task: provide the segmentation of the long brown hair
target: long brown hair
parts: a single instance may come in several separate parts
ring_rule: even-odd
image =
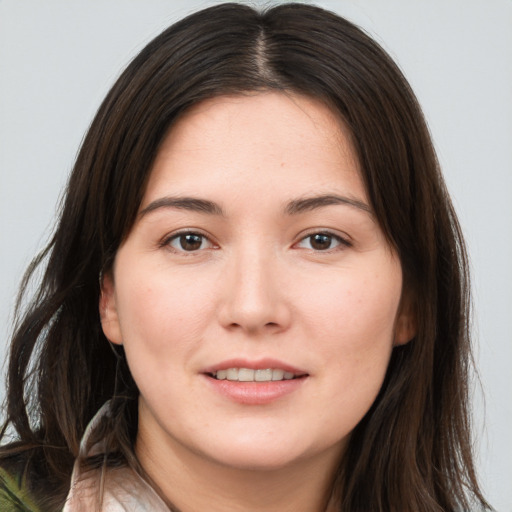
[[[354,431],[336,481],[341,499],[340,510],[354,512],[383,511],[454,511],[488,507],[478,487],[472,456],[468,404],[468,371],[471,363],[469,332],[469,290],[466,255],[462,235],[445,187],[423,114],[404,76],[383,49],[356,26],[335,14],[307,4],[285,4],[260,12],[239,4],[222,4],[199,12],[179,21],[147,45],[125,70],[103,102],[85,138],[71,176],[55,233],[46,249],[34,260],[23,281],[9,363],[6,425],[15,429],[19,441],[3,452],[32,449],[35,460],[55,493],[54,506],[64,499],[81,437],[89,420],[107,399],[113,399],[113,415],[109,428],[113,455],[108,463],[127,463],[137,468],[133,445],[137,430],[137,390],[121,349],[115,352],[101,331],[98,309],[101,273],[110,270],[117,250],[132,228],[159,145],[178,117],[192,105],[215,96],[262,90],[292,91],[319,99],[337,113],[351,132],[371,206],[384,233],[401,258],[406,291],[414,298],[419,331],[412,342],[394,349],[385,382],[375,403]],[[36,294],[28,301],[25,293],[37,268],[46,267]]]

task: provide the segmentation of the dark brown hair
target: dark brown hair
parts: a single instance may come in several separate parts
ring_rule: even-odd
[[[106,399],[113,399],[114,413],[110,427],[112,463],[123,461],[138,467],[132,450],[137,428],[137,391],[121,349],[115,352],[101,331],[98,309],[101,273],[110,269],[118,248],[132,228],[159,145],[179,116],[192,105],[215,96],[263,90],[289,91],[319,99],[336,112],[351,132],[371,206],[384,233],[400,257],[407,291],[414,299],[419,329],[415,340],[394,349],[385,382],[374,404],[353,433],[336,482],[341,496],[340,510],[353,512],[386,511],[414,512],[454,511],[488,507],[477,485],[472,456],[468,404],[468,370],[470,365],[468,279],[465,250],[459,226],[443,182],[428,130],[418,103],[402,73],[381,47],[356,26],[332,13],[310,5],[285,4],[260,12],[243,5],[223,4],[199,12],[179,21],[148,44],[124,71],[103,102],[85,138],[71,176],[55,233],[49,244],[28,270],[22,289],[9,363],[6,425],[15,429],[19,441],[4,452],[32,449],[35,461],[54,491],[56,504],[63,502],[84,427]],[[28,303],[23,294],[37,267],[47,265],[36,295]]]

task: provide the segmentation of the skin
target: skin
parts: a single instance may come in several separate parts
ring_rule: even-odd
[[[301,96],[270,92],[211,99],[192,108],[170,131],[157,156],[136,223],[117,254],[111,274],[105,275],[100,306],[104,333],[114,343],[124,345],[129,366],[140,390],[139,423],[136,451],[142,465],[167,498],[182,510],[299,511],[325,510],[333,477],[351,432],[371,406],[381,386],[394,345],[405,343],[414,336],[414,321],[402,296],[402,265],[384,237],[371,211],[347,129],[321,102]],[[203,371],[233,357],[255,362],[271,357],[307,373],[293,391],[263,404],[243,403],[219,393],[216,383]],[[214,203],[223,213],[196,211],[190,207],[164,205],[168,198],[196,198]],[[294,200],[336,194],[349,202],[319,205],[290,213]],[[183,232],[196,234],[196,245],[183,247]]]

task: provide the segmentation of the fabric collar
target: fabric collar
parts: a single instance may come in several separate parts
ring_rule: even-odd
[[[130,512],[169,512],[169,509],[151,486],[137,473],[128,466],[122,467],[91,470],[84,470],[81,462],[88,456],[102,454],[103,446],[101,441],[88,449],[91,434],[103,418],[110,414],[110,401],[107,401],[100,409],[89,423],[80,444],[80,452],[74,464],[70,489],[63,512]],[[103,499],[100,501],[100,491],[103,487]]]

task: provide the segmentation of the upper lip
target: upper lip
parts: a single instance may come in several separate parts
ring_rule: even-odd
[[[257,370],[270,369],[280,369],[298,375],[306,375],[309,373],[302,369],[298,368],[279,360],[271,358],[265,358],[254,360],[237,358],[233,359],[225,360],[207,367],[202,370],[202,373],[208,374],[212,374],[220,370],[226,370],[230,368],[244,368]]]

